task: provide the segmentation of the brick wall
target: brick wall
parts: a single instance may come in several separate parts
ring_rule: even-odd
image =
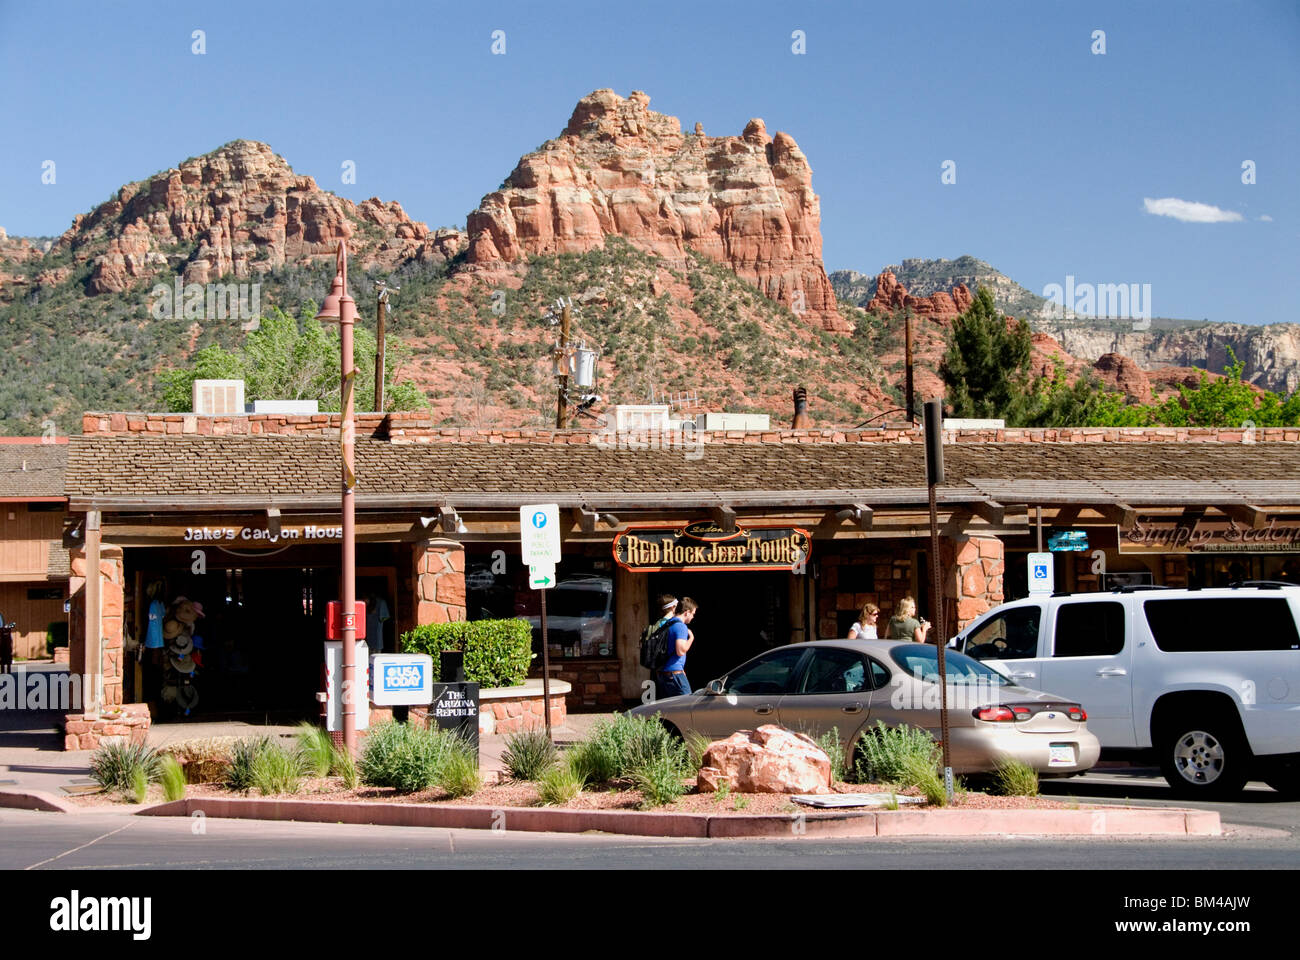
[[[250,414],[239,416],[206,416],[178,413],[89,412],[83,415],[82,434],[122,436],[137,435],[184,435],[207,436],[276,434],[337,435],[342,417],[337,412],[310,415]],[[947,431],[947,442],[1084,443],[1121,442],[1300,442],[1300,428],[1286,427],[1256,428],[1251,437],[1240,428],[1161,428],[1017,428]],[[596,429],[561,430],[538,428],[468,428],[436,426],[431,418],[420,412],[357,413],[357,435],[384,438],[397,442],[609,444],[609,435]],[[920,429],[879,428],[848,430],[830,428],[802,430],[777,429],[762,431],[698,431],[694,436],[695,443],[924,443]]]

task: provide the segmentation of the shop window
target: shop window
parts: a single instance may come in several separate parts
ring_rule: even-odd
[[[62,502],[30,502],[26,505],[28,513],[45,512],[62,512],[66,509],[66,505]]]
[[[1124,646],[1124,604],[1117,602],[1080,602],[1063,604],[1057,609],[1053,657],[1112,656],[1121,652]]]
[[[874,575],[876,565],[868,563],[841,564],[838,570],[838,590],[843,593],[874,593],[876,589]]]
[[[57,600],[62,599],[64,594],[63,588],[33,588],[27,590],[27,600]]]

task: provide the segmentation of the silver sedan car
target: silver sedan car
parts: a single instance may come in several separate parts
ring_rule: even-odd
[[[938,741],[941,735],[937,648],[930,644],[875,640],[826,640],[773,648],[693,693],[638,706],[629,714],[648,717],[658,715],[679,734],[692,729],[714,740],[770,722],[817,738],[836,727],[850,763],[860,735],[881,720],[887,727],[906,725],[927,730]],[[1086,771],[1098,761],[1099,740],[1086,729],[1087,713],[1079,703],[1017,685],[996,670],[951,649],[945,655],[949,716],[950,758],[955,773],[991,772],[1004,759],[1020,759],[1043,775],[1068,775]]]

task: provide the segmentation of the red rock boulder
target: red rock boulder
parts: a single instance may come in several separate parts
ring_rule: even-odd
[[[704,755],[697,782],[700,792],[714,792],[726,781],[729,790],[746,793],[828,793],[831,785],[831,758],[810,738],[775,725],[764,725],[755,730],[742,730],[725,739],[712,743]]]

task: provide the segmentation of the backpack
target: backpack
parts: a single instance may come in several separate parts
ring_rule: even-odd
[[[656,671],[662,668],[669,658],[669,627],[673,620],[669,619],[648,625],[643,631],[640,646],[640,662],[642,666],[652,671]]]

